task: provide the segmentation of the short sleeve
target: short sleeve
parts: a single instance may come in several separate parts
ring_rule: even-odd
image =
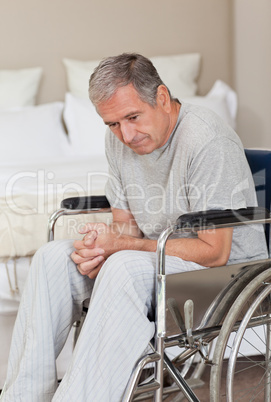
[[[243,151],[238,144],[230,139],[223,137],[214,139],[202,148],[198,154],[194,157],[189,169],[188,188],[188,197],[191,211],[197,211],[211,209],[238,209],[256,205],[256,197],[251,189],[254,187],[252,177]]]

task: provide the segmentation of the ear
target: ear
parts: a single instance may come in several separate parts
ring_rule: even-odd
[[[167,87],[164,85],[160,85],[157,90],[157,94],[156,98],[157,104],[165,110],[165,112],[169,113],[171,110],[171,101],[169,93]]]

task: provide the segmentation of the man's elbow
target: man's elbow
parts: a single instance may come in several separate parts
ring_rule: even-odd
[[[210,233],[202,232],[199,234],[199,238],[208,246],[204,248],[206,251],[206,257],[207,262],[206,266],[212,267],[216,267],[226,265],[229,259],[231,251],[232,244],[233,228],[226,228],[224,229],[218,229],[215,231]]]
[[[217,267],[226,265],[229,259],[230,255],[230,250],[224,250],[216,254],[212,260],[211,264],[208,266],[213,267]]]

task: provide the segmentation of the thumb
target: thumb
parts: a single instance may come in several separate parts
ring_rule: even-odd
[[[84,225],[78,229],[78,232],[81,234],[85,234],[90,232],[94,230],[95,230],[95,228],[96,224],[94,223],[88,223]]]

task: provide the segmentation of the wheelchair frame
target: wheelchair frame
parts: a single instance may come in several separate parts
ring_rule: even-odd
[[[206,275],[207,271],[211,273],[210,281],[216,269],[220,277],[225,277],[219,285],[214,298],[208,301],[205,311],[193,315],[193,301],[186,300],[183,309],[178,299],[180,291],[175,292],[171,298],[167,298],[167,294],[172,292],[172,284],[176,279],[174,274],[166,277],[165,266],[165,245],[170,235],[185,231],[195,231],[213,228],[230,227],[254,223],[271,224],[270,212],[262,208],[255,208],[245,211],[227,211],[222,218],[214,216],[211,212],[184,215],[178,219],[175,225],[164,230],[159,237],[157,245],[156,306],[156,331],[154,339],[150,345],[151,351],[139,359],[132,373],[123,397],[123,401],[145,400],[154,395],[154,400],[160,402],[166,397],[179,391],[179,396],[193,402],[199,401],[192,388],[202,385],[200,378],[206,364],[211,364],[210,401],[217,402],[221,398],[221,374],[227,343],[231,342],[232,351],[226,357],[228,364],[226,384],[226,401],[234,401],[234,382],[236,362],[238,361],[238,352],[247,330],[255,331],[266,327],[266,340],[265,361],[256,364],[265,371],[264,377],[264,400],[271,402],[271,259],[204,270],[178,274],[184,280],[186,276],[201,275]],[[48,230],[48,241],[53,240],[56,221],[60,216],[67,215],[106,213],[110,212],[110,205],[104,196],[70,198],[63,201],[60,209],[50,216]],[[254,150],[245,151],[253,173],[264,170],[264,192],[265,200],[259,200],[259,205],[270,206],[270,190],[266,185],[270,180],[270,167],[266,168],[266,159],[270,166],[271,153],[267,151],[260,151],[260,157],[255,165]],[[154,373],[145,381],[139,383],[143,369],[150,363],[154,364]],[[172,360],[167,355],[166,349],[173,346],[181,347],[181,353]],[[200,354],[201,361],[196,361],[196,366],[189,380],[184,379],[192,367],[193,357]],[[174,384],[164,387],[163,383],[166,375],[172,378]],[[209,348],[215,338],[217,339],[213,355],[210,361]],[[257,191],[262,189],[261,177],[259,184],[253,175]],[[175,327],[173,333],[169,330],[174,322]],[[231,340],[232,333],[236,333],[234,340]],[[269,228],[266,234],[269,240]],[[192,325],[195,318],[196,326]],[[184,365],[180,371],[179,365]]]
[[[271,260],[267,260],[224,267],[230,274],[224,288],[219,289],[217,296],[209,306],[203,317],[200,317],[200,325],[193,330],[193,305],[190,299],[185,305],[184,310],[185,321],[180,313],[174,299],[170,307],[170,311],[179,329],[179,334],[167,336],[167,302],[166,293],[168,292],[167,285],[165,262],[165,248],[168,238],[173,234],[184,232],[237,226],[254,223],[261,224],[271,223],[270,213],[261,207],[235,211],[225,211],[223,218],[214,216],[212,211],[194,214],[186,214],[179,218],[174,226],[169,227],[162,232],[158,240],[157,247],[156,304],[156,332],[151,352],[139,359],[131,376],[122,401],[145,400],[154,392],[155,401],[163,401],[163,395],[168,395],[179,390],[190,401],[194,402],[199,400],[191,387],[168,357],[165,351],[167,347],[178,346],[185,349],[180,359],[185,362],[198,352],[206,364],[210,363],[207,345],[223,331],[228,334],[228,328],[235,329],[240,320],[238,317],[240,308],[239,306],[234,324],[231,323],[236,307],[235,303],[226,316],[227,304],[237,302],[243,304],[251,294],[247,289],[251,288],[252,292],[269,277],[271,282]],[[65,215],[103,213],[110,212],[109,204],[104,196],[95,196],[91,197],[80,197],[63,200],[62,207],[51,216],[49,223],[48,240],[52,240],[54,236],[55,224],[59,217]],[[142,384],[138,383],[144,367],[150,363],[155,363],[155,374]],[[216,353],[215,357],[218,362],[213,363],[214,370],[211,381],[215,383],[214,378],[221,375],[221,357]],[[178,386],[163,387],[165,371],[166,371]],[[205,364],[199,363],[194,377],[200,385],[199,378]],[[214,393],[211,400],[219,401],[219,387],[213,383]],[[270,379],[267,375],[266,388],[266,401],[270,401]],[[269,317],[260,322],[254,321],[253,325],[257,326],[264,323],[270,327],[271,319]],[[267,285],[264,291],[265,299],[271,292],[271,285]],[[233,372],[236,360],[232,357],[229,370]],[[249,317],[241,321],[241,328],[248,325]],[[253,300],[256,304],[264,300],[262,295]],[[201,271],[193,271],[196,273],[205,272],[213,272],[216,268]],[[231,387],[232,374],[227,381],[227,387]],[[221,355],[225,344],[225,334],[224,343],[220,343]],[[238,333],[237,344],[240,340],[241,329]],[[266,360],[270,360],[269,346]],[[269,342],[271,346],[271,331],[269,331],[270,338]],[[218,268],[220,274],[223,267]],[[180,273],[181,278],[186,274]],[[230,282],[230,277],[234,278]]]

